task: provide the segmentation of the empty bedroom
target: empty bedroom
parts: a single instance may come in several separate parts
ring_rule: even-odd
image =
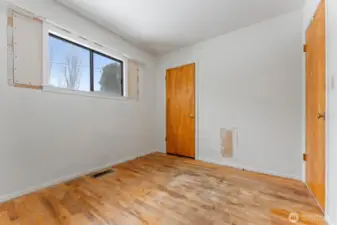
[[[223,225],[337,225],[337,94],[336,90],[337,62],[337,1],[333,0],[0,0],[0,225]]]

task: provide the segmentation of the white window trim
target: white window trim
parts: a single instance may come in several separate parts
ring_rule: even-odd
[[[69,32],[54,25],[44,20],[43,25],[43,39],[43,76],[42,91],[75,95],[80,95],[86,97],[94,97],[121,100],[125,101],[126,100],[132,101],[134,100],[128,97],[128,59],[124,56],[113,51],[94,42],[82,37],[79,35]],[[83,46],[97,51],[117,59],[123,61],[123,91],[124,96],[116,97],[118,96],[112,96],[111,94],[102,92],[96,92],[77,90],[70,89],[57,87],[49,85],[49,79],[50,75],[49,66],[49,32],[60,37],[68,40]]]
[[[126,97],[120,97],[109,95],[108,93],[100,92],[96,92],[77,90],[65,88],[61,88],[48,85],[44,85],[42,90],[45,92],[55,93],[62,94],[75,95],[85,97],[92,97],[99,98],[116,100],[125,101],[132,101],[136,102],[136,100]]]

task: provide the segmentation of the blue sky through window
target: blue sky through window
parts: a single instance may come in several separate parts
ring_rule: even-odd
[[[90,50],[81,47],[70,43],[52,36],[49,36],[49,49],[50,73],[49,84],[56,87],[67,88],[85,91],[90,91]],[[111,59],[98,54],[94,54],[94,91],[100,91],[101,84],[99,84],[103,68],[107,65],[120,62],[115,61]]]

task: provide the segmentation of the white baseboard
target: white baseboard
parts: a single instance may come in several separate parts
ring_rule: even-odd
[[[31,193],[35,192],[42,189],[62,183],[71,180],[91,173],[97,171],[107,168],[111,166],[131,160],[138,158],[157,151],[158,150],[153,150],[155,151],[151,151],[144,153],[142,153],[136,156],[128,157],[105,165],[99,166],[95,168],[89,169],[89,170],[76,173],[52,180],[45,183],[36,185],[37,186],[30,187],[26,189],[18,191],[8,194],[0,196],[0,203]]]
[[[205,162],[231,167],[237,169],[249,171],[263,174],[270,175],[278,177],[286,178],[294,180],[297,180],[302,182],[302,178],[301,177],[297,177],[292,175],[286,174],[277,173],[272,171],[265,171],[260,169],[252,168],[244,166],[232,164],[224,163],[219,162],[219,161],[208,159],[198,159]]]

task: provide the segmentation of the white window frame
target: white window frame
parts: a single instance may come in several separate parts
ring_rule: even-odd
[[[50,23],[44,20],[43,25],[43,33],[42,31],[43,39],[43,77],[42,90],[50,92],[57,92],[67,94],[81,95],[86,97],[90,97],[109,98],[119,100],[130,100],[128,97],[128,62],[127,58],[122,55],[117,53],[110,49],[104,46],[100,45],[95,42],[69,31],[61,28]],[[79,90],[57,87],[50,85],[49,84],[50,71],[49,68],[49,35],[50,33],[80,45],[112,57],[117,59],[123,61],[123,96],[118,97],[110,95],[108,92],[96,92]]]

